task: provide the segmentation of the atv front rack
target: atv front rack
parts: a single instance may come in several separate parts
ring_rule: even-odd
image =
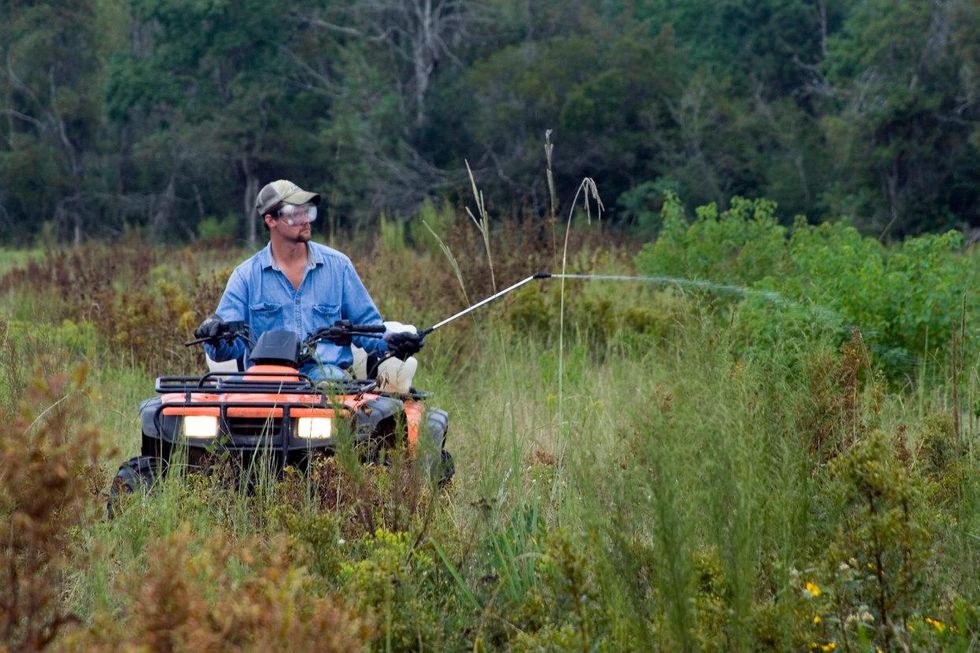
[[[182,393],[187,394],[187,401],[191,401],[191,396],[198,393],[247,394],[323,394],[324,389],[335,395],[346,394],[357,395],[373,391],[378,383],[373,380],[353,380],[313,382],[308,375],[297,372],[293,373],[271,372],[249,372],[212,372],[200,377],[194,376],[164,376],[157,379],[155,389],[159,394]]]

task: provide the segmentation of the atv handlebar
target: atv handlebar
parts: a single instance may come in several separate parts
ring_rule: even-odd
[[[188,347],[207,342],[214,342],[222,340],[232,341],[235,337],[245,334],[238,332],[230,332],[225,334],[220,335],[213,338],[207,337],[194,339],[190,341],[185,342],[183,346]]]
[[[320,340],[327,340],[340,344],[348,344],[351,337],[358,336],[380,338],[386,331],[386,326],[374,324],[352,324],[347,320],[339,320],[330,326],[322,328],[310,335],[303,343],[308,346],[315,346]],[[184,343],[185,346],[191,346],[207,342],[213,342],[223,340],[231,341],[238,337],[243,337],[248,340],[249,332],[247,326],[244,322],[229,322],[226,329],[216,337],[197,338]]]
[[[387,328],[383,325],[361,324],[355,325],[346,320],[338,320],[333,325],[320,329],[308,337],[304,342],[306,346],[313,347],[322,340],[327,340],[339,345],[350,345],[352,337],[358,336],[374,338],[381,338]]]
[[[184,343],[185,346],[191,346],[205,342],[225,340],[231,341],[240,336],[247,340],[249,332],[247,324],[242,321],[235,321],[231,322],[223,323],[221,331],[216,337],[209,337],[197,338]]]

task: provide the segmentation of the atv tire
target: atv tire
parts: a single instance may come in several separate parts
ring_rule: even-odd
[[[166,463],[163,459],[153,456],[138,456],[128,460],[121,465],[114,478],[110,487],[107,505],[107,518],[112,519],[119,514],[125,496],[137,493],[144,493],[150,490],[159,475],[162,476],[166,470]]]
[[[439,474],[438,487],[442,488],[448,484],[453,478],[455,471],[455,467],[453,458],[449,451],[443,449],[441,452],[441,459],[439,465]]]

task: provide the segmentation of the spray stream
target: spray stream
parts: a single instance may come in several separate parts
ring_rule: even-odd
[[[840,321],[840,317],[830,309],[824,306],[813,304],[805,305],[799,302],[787,299],[773,291],[758,290],[745,287],[676,277],[653,275],[641,276],[623,275],[579,274],[559,274],[539,272],[520,281],[423,330],[420,334],[424,336],[483,306],[493,302],[518,289],[534,281],[549,279],[595,281],[644,283],[681,288],[687,290],[700,290],[740,298],[755,297],[783,307],[804,306],[813,311],[822,318],[831,321]]]

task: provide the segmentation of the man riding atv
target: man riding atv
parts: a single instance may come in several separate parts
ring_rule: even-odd
[[[197,328],[192,345],[203,341],[212,371],[200,377],[159,377],[155,385],[157,395],[140,404],[141,454],[124,462],[114,478],[107,507],[110,516],[116,512],[119,496],[147,489],[170,468],[176,454],[190,469],[203,468],[224,455],[248,468],[259,454],[268,455],[278,467],[304,464],[316,456],[334,454],[345,432],[366,462],[385,463],[385,450],[403,443],[428,476],[443,486],[454,474],[452,456],[444,449],[449,418],[445,411],[423,407],[427,393],[415,390],[410,384],[415,362],[411,356],[421,349],[424,336],[408,325],[382,324],[381,317],[347,256],[309,240],[320,197],[281,179],[263,187],[255,204],[270,234],[269,245],[234,269],[215,313]],[[351,345],[357,344],[369,360],[355,361]],[[238,362],[219,370],[212,363]],[[359,378],[350,377],[353,362]]]
[[[216,311],[197,328],[194,337],[206,339],[205,347],[208,357],[215,362],[237,360],[239,370],[248,366],[249,344],[241,337],[231,338],[229,323],[245,323],[254,343],[265,331],[292,330],[300,339],[343,320],[356,324],[382,324],[381,316],[347,256],[329,247],[311,241],[311,224],[316,217],[321,195],[303,190],[290,181],[278,180],[264,186],[257,195],[255,207],[269,233],[269,244],[237,267],[231,275]],[[323,340],[317,345],[315,356],[299,370],[315,381],[345,380],[354,361],[350,343]],[[352,342],[376,358],[388,353],[404,361],[422,348],[422,338],[412,326],[403,331],[385,334],[383,339],[355,336]]]

